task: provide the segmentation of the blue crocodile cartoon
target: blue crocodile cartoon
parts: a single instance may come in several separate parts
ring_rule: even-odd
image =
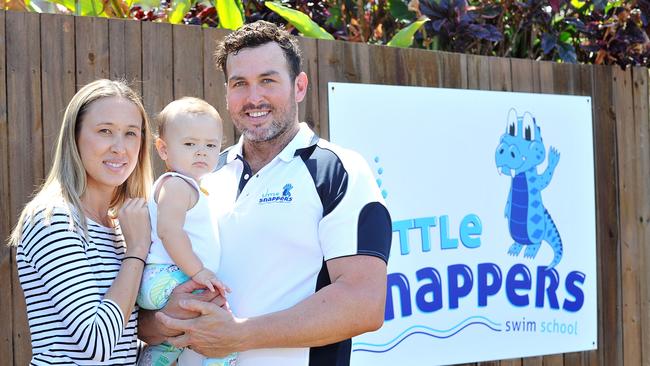
[[[547,269],[553,268],[560,262],[563,252],[562,241],[556,226],[542,201],[541,191],[549,185],[560,157],[559,152],[553,147],[549,148],[547,169],[540,175],[537,171],[537,166],[544,161],[546,153],[540,130],[531,114],[527,112],[519,117],[515,109],[510,109],[505,133],[501,137],[495,153],[496,166],[500,174],[504,174],[512,177],[511,187],[505,209],[505,216],[508,220],[510,234],[514,242],[508,250],[508,254],[515,256],[519,255],[524,245],[527,246],[524,254],[524,258],[535,258],[543,241],[547,242],[553,250],[553,259]]]

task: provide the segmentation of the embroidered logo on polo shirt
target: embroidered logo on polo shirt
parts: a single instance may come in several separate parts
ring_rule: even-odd
[[[293,199],[291,191],[294,187],[289,183],[283,185],[282,192],[271,192],[267,191],[267,192],[263,194],[259,200],[259,204],[276,203],[290,203]]]

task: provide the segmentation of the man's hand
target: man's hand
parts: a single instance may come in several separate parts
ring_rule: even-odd
[[[200,311],[194,311],[179,306],[179,302],[192,299],[198,301],[211,303],[218,307],[228,308],[226,300],[216,292],[204,291],[195,295],[193,291],[205,288],[193,281],[189,280],[174,289],[165,307],[157,312],[144,310],[140,311],[138,336],[146,342],[150,344],[158,344],[164,341],[168,337],[174,337],[182,334],[182,331],[166,327],[163,323],[158,320],[154,313],[163,313],[175,319],[193,319],[200,315]]]
[[[199,316],[189,319],[184,319],[168,316],[166,312],[157,313],[156,318],[171,332],[180,335],[167,339],[171,344],[180,348],[190,346],[195,351],[209,357],[223,357],[227,355],[244,349],[243,344],[244,337],[241,332],[244,321],[235,318],[231,312],[213,303],[203,301],[196,299],[184,299],[179,301],[179,307],[184,314],[200,314]]]

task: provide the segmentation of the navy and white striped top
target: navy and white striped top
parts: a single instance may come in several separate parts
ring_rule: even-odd
[[[71,230],[67,210],[55,207],[50,222],[47,226],[42,211],[26,222],[16,254],[19,279],[25,295],[33,355],[30,365],[135,365],[141,344],[137,337],[137,305],[133,310],[125,327],[122,311],[115,302],[103,298],[119,271],[125,252],[125,243],[120,228],[108,228],[88,220],[88,242],[82,233]]]

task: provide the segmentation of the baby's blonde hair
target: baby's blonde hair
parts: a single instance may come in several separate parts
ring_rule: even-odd
[[[157,137],[163,138],[166,127],[177,115],[185,114],[196,115],[207,115],[212,117],[221,125],[222,120],[219,114],[215,108],[203,99],[192,97],[184,97],[173,101],[166,106],[164,108],[157,116]]]

